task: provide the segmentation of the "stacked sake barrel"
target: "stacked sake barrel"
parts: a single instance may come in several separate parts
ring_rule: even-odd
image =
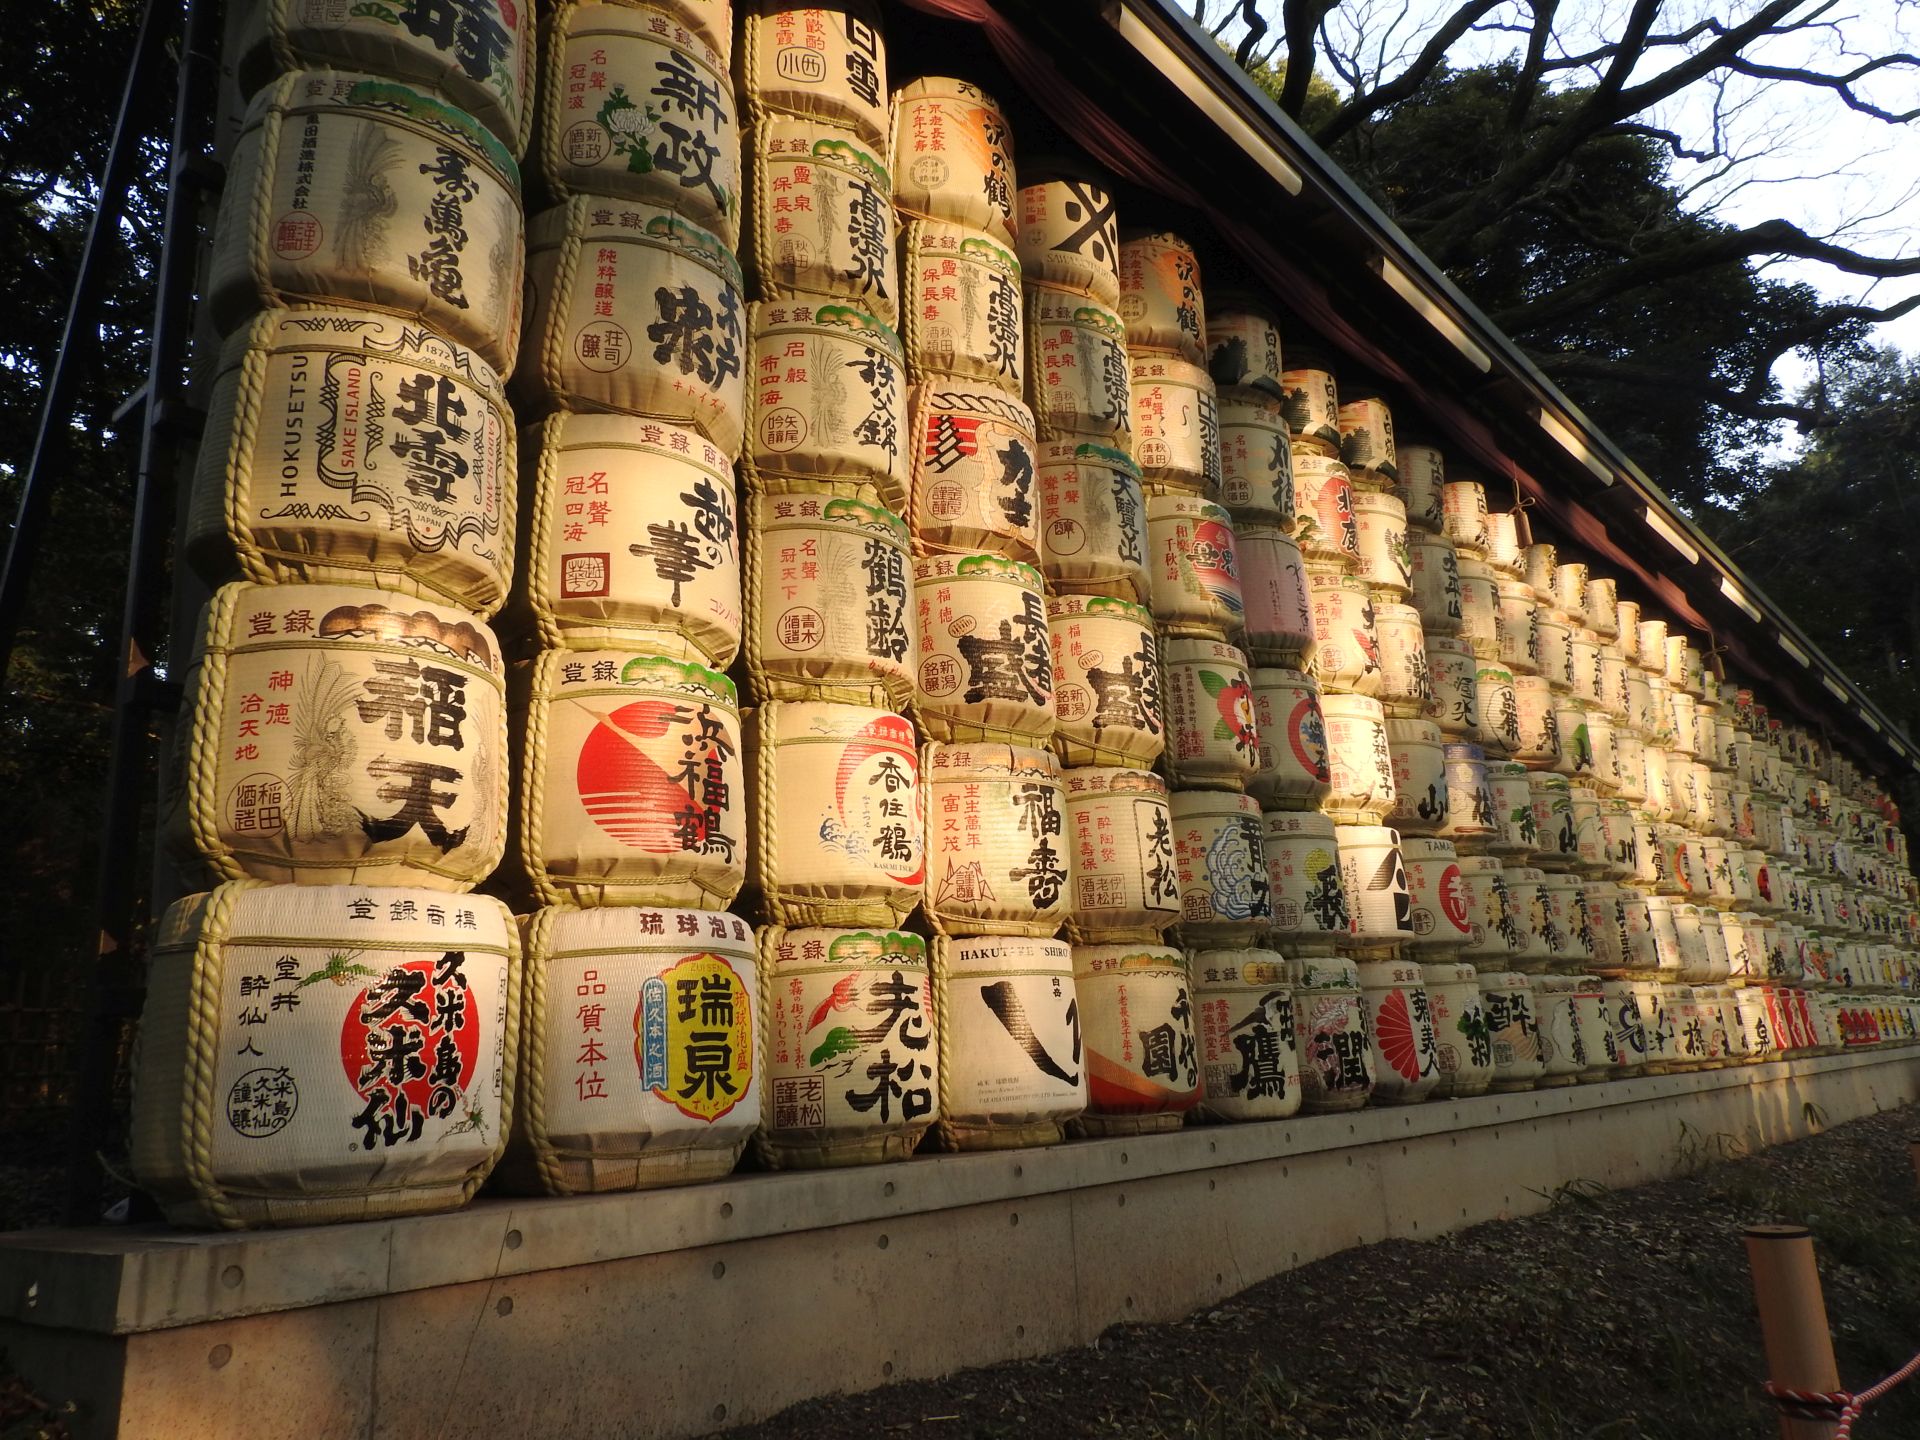
[[[503,1151],[513,1110],[521,976],[519,937],[502,902],[471,893],[504,853],[508,779],[504,654],[489,623],[511,584],[516,520],[515,424],[502,392],[521,327],[523,233],[519,168],[532,120],[534,46],[526,11],[481,0],[439,26],[408,25],[380,6],[316,19],[312,7],[258,6],[245,22],[238,68],[252,101],[230,165],[208,275],[208,308],[224,337],[184,530],[184,557],[216,590],[184,664],[186,693],[163,801],[162,890],[189,891],[159,921],[136,1077],[133,1161],[140,1180],[175,1222],[235,1227],[385,1216],[456,1207],[477,1189]]]

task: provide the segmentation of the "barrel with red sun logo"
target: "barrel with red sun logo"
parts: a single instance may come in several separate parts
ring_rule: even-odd
[[[499,1178],[514,1190],[572,1194],[639,1189],[711,1180],[730,1172],[759,1121],[760,1003],[754,931],[731,913],[636,906],[579,909],[563,906],[543,909],[525,922],[522,1055],[511,1145]]]
[[[527,722],[521,820],[522,853],[537,896],[545,904],[692,904],[716,910],[730,904],[745,879],[747,827],[739,716],[734,686],[724,675],[693,662],[616,650],[548,651],[536,662]]]
[[[1245,608],[1233,522],[1227,511],[1217,504],[1185,494],[1154,494],[1147,501],[1151,608],[1163,633],[1227,640],[1244,628]]]
[[[179,762],[162,801],[162,836],[187,888],[219,879],[257,878],[281,884],[404,883],[444,890],[468,890],[495,868],[504,847],[508,771],[503,667],[498,642],[489,628],[460,609],[355,586],[233,584],[218,590],[207,611],[195,657],[188,666]]]
[[[1282,810],[1316,810],[1330,792],[1331,770],[1321,693],[1317,681],[1304,671],[1273,668],[1254,669],[1251,676],[1261,767],[1248,783],[1248,790],[1261,800],[1263,807]]]
[[[1408,942],[1413,956],[1426,963],[1450,956],[1473,939],[1473,922],[1455,845],[1451,840],[1402,837],[1401,847],[1412,904],[1412,935]]]
[[[907,1159],[939,1115],[944,1087],[926,941],[901,931],[768,927],[759,932],[760,973],[768,1018],[756,1153],[767,1168],[811,1168]]]
[[[1082,945],[1073,947],[1074,976],[1085,1037],[1088,1075],[1088,1110],[1078,1125],[1090,1135],[1127,1135],[1176,1130],[1202,1095],[1192,984],[1187,958],[1178,950],[1153,945]]]
[[[933,943],[934,994],[940,1054],[942,1112],[936,1130],[942,1148],[961,1151],[1011,1148],[1055,1143],[1063,1137],[1065,1123],[1081,1115],[1087,1104],[1087,1064],[1071,954],[1066,943],[1048,937],[937,938]]]
[[[770,702],[754,711],[746,736],[752,817],[748,885],[772,920],[794,924],[893,925],[905,920],[919,904],[925,872],[919,762],[913,727],[902,715],[868,707],[814,702]]]
[[[1358,961],[1357,968],[1370,1013],[1370,1030],[1375,1070],[1374,1101],[1384,1104],[1410,1104],[1426,1100],[1440,1084],[1442,1070],[1431,1002],[1420,965],[1412,961],[1386,959]]]
[[[631,646],[723,667],[732,662],[741,640],[741,550],[732,465],[723,451],[691,429],[631,416],[555,414],[530,432],[529,448],[536,456],[528,530],[526,593],[542,642],[549,647]]]
[[[477,1190],[502,1151],[510,1124],[519,1019],[519,943],[511,918],[499,900],[420,889],[353,885],[279,886],[237,881],[175,903],[160,922],[148,984],[132,1103],[134,1173],[174,1223],[232,1229],[380,1218],[456,1208]]]

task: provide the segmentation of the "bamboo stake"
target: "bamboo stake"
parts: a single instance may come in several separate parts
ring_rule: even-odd
[[[1831,1394],[1841,1389],[1810,1232],[1803,1227],[1788,1225],[1747,1226],[1745,1238],[1771,1383],[1796,1391]],[[1780,1422],[1782,1440],[1831,1440],[1837,1430],[1837,1416],[1831,1419],[1802,1419],[1783,1410]]]

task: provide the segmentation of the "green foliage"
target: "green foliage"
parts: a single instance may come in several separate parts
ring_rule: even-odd
[[[0,792],[8,797],[8,823],[0,832],[0,974],[17,964],[65,966],[93,944],[85,929],[105,765],[107,722],[129,515],[131,454],[111,433],[110,416],[144,372],[151,299],[146,280],[154,256],[161,195],[157,146],[147,152],[147,185],[135,198],[115,260],[97,346],[70,412],[66,451],[53,468],[56,501],[37,559],[36,584],[0,703]],[[0,47],[0,292],[7,296],[6,323],[0,333],[0,511],[11,521],[38,425],[42,379],[56,352],[94,196],[91,179],[103,162],[138,20],[138,7],[124,0],[52,2],[9,9],[7,46]],[[157,93],[150,121],[164,123],[166,94]]]

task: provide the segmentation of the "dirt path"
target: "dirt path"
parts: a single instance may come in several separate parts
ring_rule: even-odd
[[[732,1440],[848,1440],[871,1436],[980,1437],[1310,1437],[1314,1440],[1426,1440],[1760,1440],[1777,1432],[1759,1390],[1761,1351],[1740,1229],[1757,1220],[1804,1223],[1815,1233],[1843,1379],[1865,1387],[1920,1350],[1920,1197],[1906,1142],[1920,1131],[1920,1114],[1910,1110],[1874,1116],[1752,1157],[1716,1160],[1711,1142],[1697,1146],[1695,1174],[1649,1187],[1615,1192],[1566,1188],[1540,1216],[1477,1226],[1431,1243],[1389,1242],[1332,1257],[1269,1281],[1174,1325],[1115,1326],[1087,1349],[795,1406],[768,1422],[730,1432]],[[1920,1438],[1920,1380],[1868,1411],[1856,1440]]]

